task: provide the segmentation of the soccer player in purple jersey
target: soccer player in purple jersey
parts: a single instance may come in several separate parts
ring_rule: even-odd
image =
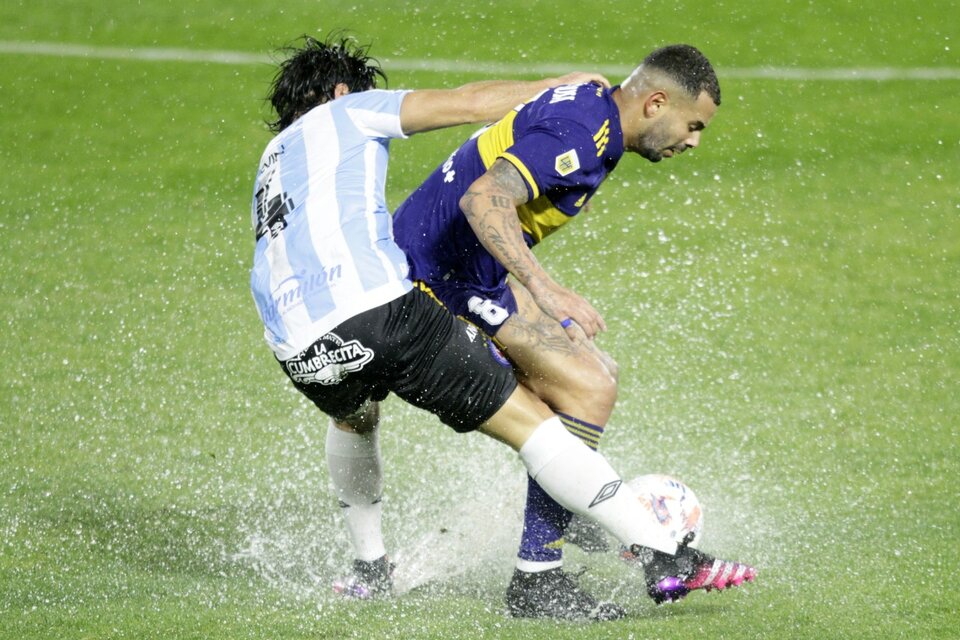
[[[596,450],[617,395],[617,365],[592,339],[606,327],[601,316],[586,299],[555,281],[536,260],[531,248],[580,213],[626,150],[656,163],[696,146],[721,101],[718,81],[710,63],[696,47],[675,44],[651,52],[620,86],[609,89],[589,84],[555,87],[522,105],[457,148],[397,210],[393,218],[397,241],[409,257],[413,276],[453,312],[480,327],[493,338],[512,363],[521,381],[553,409],[569,431]],[[507,593],[507,603],[513,616],[562,617],[581,600],[561,570],[563,536],[587,549],[603,546],[605,540],[581,522],[554,501],[530,478],[517,567]],[[565,599],[548,593],[569,593]]]
[[[380,537],[381,466],[377,436],[380,402],[390,393],[431,412],[457,432],[479,431],[512,447],[551,499],[601,524],[638,558],[649,594],[657,601],[680,598],[693,589],[731,586],[753,577],[753,568],[705,555],[668,537],[604,458],[568,431],[549,407],[493,359],[479,330],[456,319],[411,282],[405,258],[395,243],[383,193],[391,140],[435,128],[492,119],[534,91],[601,79],[589,73],[532,83],[479,82],[448,91],[390,91],[375,89],[379,67],[348,39],[321,42],[308,37],[280,66],[269,97],[279,117],[271,124],[277,135],[267,144],[256,175],[251,206],[255,243],[251,285],[268,344],[293,385],[330,418],[326,451],[330,475],[343,510],[356,557],[353,576],[335,586],[346,596],[368,597],[390,591],[392,570]],[[546,599],[566,598],[563,610],[550,612],[554,617],[608,619],[625,615],[621,606],[598,602],[563,579],[540,588]]]

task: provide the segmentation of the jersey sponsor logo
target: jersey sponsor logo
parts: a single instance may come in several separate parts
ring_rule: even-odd
[[[286,216],[295,208],[295,204],[286,192],[280,192],[279,175],[277,171],[279,164],[279,158],[284,152],[282,145],[278,151],[270,154],[261,166],[257,178],[257,189],[254,197],[256,218],[255,225],[255,235],[257,240],[268,233],[274,238],[287,226]]]
[[[342,264],[337,264],[329,269],[323,268],[318,272],[307,273],[306,271],[292,275],[280,282],[271,294],[271,304],[269,309],[264,309],[265,317],[272,319],[284,314],[303,304],[304,299],[318,291],[327,288],[329,284],[341,279],[343,275]]]
[[[284,193],[271,196],[264,188],[257,191],[255,196],[257,221],[255,230],[256,240],[269,233],[273,239],[287,226],[286,217],[294,207],[294,202]]]
[[[567,176],[580,168],[580,162],[575,148],[557,156],[555,160],[555,169],[560,176]]]
[[[601,156],[605,150],[609,142],[610,136],[610,122],[607,118],[603,123],[598,131],[593,136],[597,149],[597,157]]]
[[[364,346],[356,339],[345,341],[334,333],[328,333],[297,357],[284,363],[287,372],[294,381],[301,383],[318,383],[324,385],[333,385],[339,383],[349,374],[359,371],[374,358],[373,350]]]

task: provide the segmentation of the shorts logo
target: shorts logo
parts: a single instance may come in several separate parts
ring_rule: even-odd
[[[477,338],[479,334],[477,327],[473,325],[465,325],[465,332],[470,342],[474,342]]]
[[[342,381],[348,374],[359,371],[374,358],[373,350],[365,347],[357,340],[344,341],[334,333],[328,333],[297,357],[284,363],[287,372],[294,381],[301,383],[317,383],[325,385],[333,385]]]
[[[511,363],[499,348],[491,341],[487,341],[488,348],[494,360],[500,365],[507,368],[513,367]]]
[[[590,504],[588,508],[591,508],[615,496],[619,489],[622,483],[621,479],[605,484],[598,493]]]
[[[575,149],[572,149],[556,157],[555,164],[555,169],[560,176],[566,176],[580,168],[579,158]]]

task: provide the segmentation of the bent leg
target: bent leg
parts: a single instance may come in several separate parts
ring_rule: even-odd
[[[518,308],[495,334],[497,341],[517,367],[520,380],[556,412],[574,416],[582,422],[604,426],[611,415],[616,400],[618,368],[612,358],[601,350],[581,332],[577,340],[572,340],[561,326],[538,307],[527,290],[517,282],[511,280],[510,285]]]
[[[672,554],[676,552],[677,545],[656,521],[655,516],[645,510],[630,487],[624,483],[602,455],[588,447],[565,429],[557,417],[550,417],[535,425],[528,421],[538,413],[517,410],[538,402],[523,386],[517,388],[504,407],[480,428],[482,432],[508,444],[517,450],[529,473],[553,499],[567,509],[595,520],[627,546],[638,544]]]
[[[543,313],[526,290],[516,282],[510,283],[518,309],[503,325],[497,334],[497,340],[518,368],[518,377],[557,413],[568,430],[593,449],[597,448],[616,399],[617,389],[617,370],[615,362],[581,332],[577,340],[571,340],[566,331],[552,318]],[[524,527],[518,553],[518,568],[528,571],[543,571],[563,564],[561,543],[572,515],[549,496],[534,479],[529,478],[524,517]],[[590,539],[590,527],[577,527],[595,549],[605,549],[606,542],[599,531]]]

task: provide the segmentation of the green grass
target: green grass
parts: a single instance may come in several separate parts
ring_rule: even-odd
[[[599,594],[617,596],[632,613],[625,621],[589,626],[509,620],[500,604],[519,527],[523,474],[513,455],[478,436],[457,436],[429,417],[390,399],[384,425],[387,536],[411,590],[387,603],[341,603],[326,591],[350,559],[322,461],[324,420],[285,384],[263,341],[246,282],[252,247],[248,207],[253,169],[266,140],[263,101],[271,67],[1,54],[0,269],[4,304],[0,385],[0,638],[636,638],[704,635],[723,638],[954,638],[960,601],[958,574],[960,443],[960,130],[958,81],[833,82],[723,79],[724,67],[959,67],[950,2],[896,2],[863,11],[856,2],[811,3],[762,3],[749,9],[689,2],[530,3],[400,4],[384,20],[382,3],[291,3],[267,9],[255,3],[8,3],[0,7],[0,41],[230,50],[261,54],[301,33],[350,26],[384,58],[430,58],[627,67],[660,42],[686,40],[702,46],[721,70],[724,101],[699,150],[656,166],[628,156],[594,199],[592,211],[537,251],[558,278],[594,300],[610,327],[601,342],[621,364],[621,395],[603,450],[625,477],[655,470],[679,474],[696,490],[707,510],[707,549],[758,564],[760,581],[735,593],[695,595],[677,606],[655,609],[638,591],[638,578],[612,559],[569,553],[569,564],[590,566],[585,582]],[[470,129],[419,136],[394,145],[387,198],[396,205]],[[475,74],[391,72],[391,86],[451,86],[480,77]]]

